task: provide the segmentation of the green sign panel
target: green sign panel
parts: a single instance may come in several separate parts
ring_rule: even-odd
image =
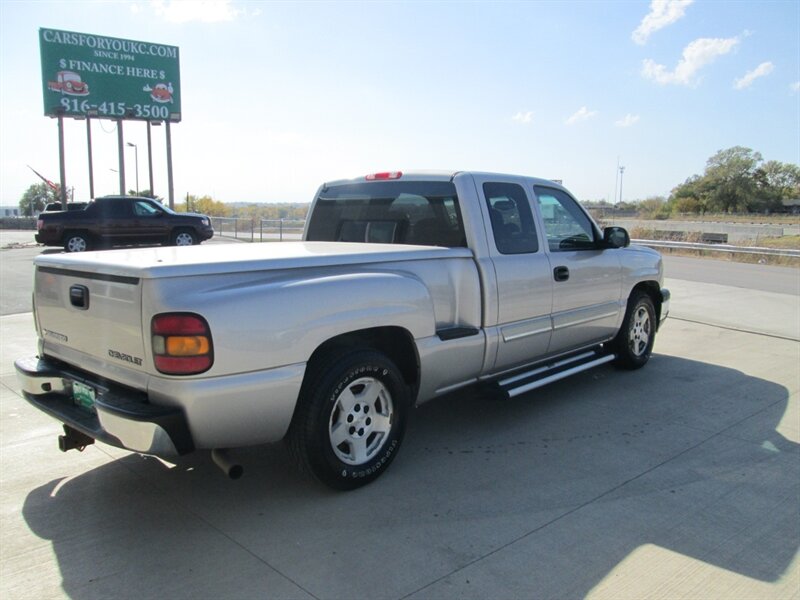
[[[117,119],[133,119],[157,121],[167,120],[176,122],[181,120],[179,57],[179,47],[42,28],[39,32],[42,73],[42,84],[45,116],[61,115]]]

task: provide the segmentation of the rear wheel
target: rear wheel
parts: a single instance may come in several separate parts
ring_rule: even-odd
[[[645,292],[638,290],[632,293],[629,299],[623,324],[613,343],[614,348],[617,354],[617,365],[629,369],[638,369],[645,365],[648,361],[652,352],[656,330],[656,322],[655,309],[651,297]]]
[[[354,489],[371,482],[386,470],[398,451],[404,434],[410,399],[409,389],[395,364],[383,354],[372,350],[358,350],[344,356],[331,356],[310,367],[287,438],[289,449],[299,466],[330,487],[341,490]]]
[[[178,230],[173,233],[171,237],[171,244],[175,246],[187,246],[196,245],[198,242],[197,236],[191,230],[187,230]]]
[[[64,248],[66,252],[82,252],[90,249],[90,242],[88,237],[85,233],[75,232],[70,232],[64,236]]]

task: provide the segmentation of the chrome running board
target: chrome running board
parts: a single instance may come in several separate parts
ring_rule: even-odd
[[[495,382],[496,388],[503,397],[511,398],[573,375],[615,360],[616,355],[604,353],[597,351],[590,351],[564,358],[499,380]]]

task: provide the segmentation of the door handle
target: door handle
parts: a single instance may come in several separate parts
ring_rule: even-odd
[[[555,281],[560,282],[569,280],[569,269],[565,266],[559,266],[554,268],[553,272]]]

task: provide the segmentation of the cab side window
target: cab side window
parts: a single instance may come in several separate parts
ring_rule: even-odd
[[[147,202],[138,201],[134,203],[134,212],[136,216],[156,216],[161,212],[154,206]]]
[[[563,191],[557,189],[538,186],[533,186],[542,216],[546,235],[550,251],[581,250],[596,249],[594,229],[589,218],[580,208],[575,200]]]
[[[497,249],[502,254],[511,254],[534,253],[538,251],[538,240],[530,205],[524,190],[520,185],[507,183],[496,183],[488,182],[483,184],[483,189],[490,215],[492,228]]]
[[[99,213],[102,218],[110,219],[115,218],[128,218],[131,214],[130,206],[128,202],[122,201],[106,200],[98,203]]]

